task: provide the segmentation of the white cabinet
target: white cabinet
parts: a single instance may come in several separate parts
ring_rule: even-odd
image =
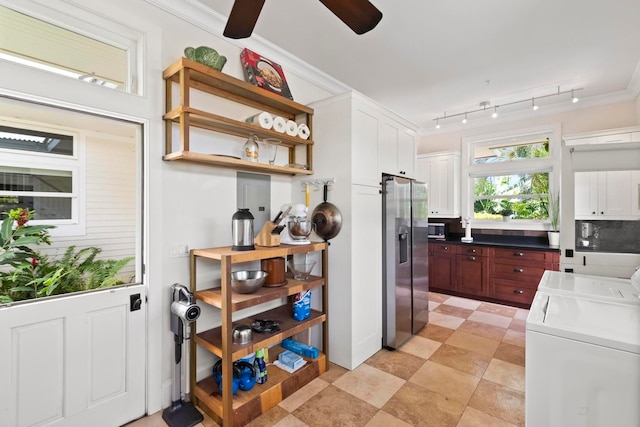
[[[386,116],[382,116],[379,124],[380,134],[378,155],[380,172],[385,173],[413,178],[415,177],[416,146],[416,135],[414,131],[399,123],[395,120]]]
[[[349,369],[354,369],[382,348],[382,249],[381,244],[382,216],[381,175],[383,171],[397,174],[404,169],[408,176],[415,158],[415,129],[406,126],[402,119],[393,120],[388,111],[357,93],[347,93],[314,103],[314,173],[318,177],[335,179],[328,196],[330,202],[336,205],[341,211],[343,220],[341,232],[332,240],[328,252],[329,280],[336,284],[329,293],[329,302],[332,306],[329,318],[329,361]]]
[[[627,128],[621,128],[581,134],[567,135],[563,136],[566,145],[570,146],[574,145],[597,144],[609,144],[635,142],[640,142],[640,130],[636,127],[631,127]]]
[[[638,217],[637,211],[633,212],[633,205],[632,176],[635,176],[632,171],[602,171],[598,172],[575,172],[575,219],[632,219],[634,215]],[[635,188],[635,194],[639,190]]]
[[[457,153],[439,153],[439,154],[418,155],[417,166],[417,173],[418,179],[428,184],[428,197],[429,217],[436,218],[451,218],[460,216],[460,155]]]

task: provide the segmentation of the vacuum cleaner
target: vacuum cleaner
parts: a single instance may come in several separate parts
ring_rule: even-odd
[[[187,338],[191,337],[189,333],[191,325],[200,315],[200,308],[194,302],[193,296],[186,287],[177,283],[171,286],[172,297],[171,310],[171,329],[174,334],[175,352],[175,364],[172,377],[173,385],[171,406],[163,411],[162,417],[169,427],[192,427],[203,421],[203,415],[196,409],[192,403],[182,399],[181,387],[182,381],[182,345],[185,338],[185,331]]]

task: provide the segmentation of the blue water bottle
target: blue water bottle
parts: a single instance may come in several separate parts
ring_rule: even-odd
[[[256,351],[255,357],[254,366],[256,370],[256,383],[263,384],[267,382],[267,371],[266,364],[264,358],[264,349],[260,349]]]

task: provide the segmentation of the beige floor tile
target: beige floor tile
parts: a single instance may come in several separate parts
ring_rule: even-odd
[[[498,341],[460,331],[456,331],[445,343],[454,346],[479,353],[487,356],[492,357],[500,342]]]
[[[428,309],[430,311],[432,311],[440,305],[441,303],[431,300],[429,300]]]
[[[406,381],[402,379],[369,365],[365,363],[360,365],[354,370],[347,373],[333,383],[334,386],[353,395],[380,409],[391,397]]]
[[[413,336],[404,344],[399,348],[400,351],[414,355],[424,359],[428,359],[442,344],[440,342],[419,336]]]
[[[503,342],[501,342],[493,356],[493,358],[499,359],[516,365],[525,366],[525,351],[524,347],[514,345]]]
[[[477,311],[490,313],[508,317],[513,318],[518,310],[517,308],[496,304],[484,302],[477,308]]]
[[[478,308],[481,304],[481,302],[473,300],[457,297],[451,297],[446,300],[446,304],[456,306],[462,308],[474,310]]]
[[[279,403],[279,406],[289,412],[292,412],[311,398],[329,385],[329,383],[319,378],[316,378]]]
[[[492,359],[483,376],[483,378],[498,384],[523,392],[525,391],[525,370],[524,366],[513,364],[496,358]]]
[[[491,357],[473,351],[445,344],[444,344],[431,356],[430,361],[440,364],[477,377],[481,377],[489,364]]]
[[[455,330],[446,328],[430,323],[429,323],[417,334],[420,336],[431,339],[436,341],[443,342],[447,340]]]
[[[409,381],[420,386],[466,405],[473,394],[480,380],[480,378],[434,362],[428,361],[416,373]]]
[[[473,310],[459,307],[445,303],[441,304],[435,309],[432,311],[440,313],[466,319],[470,315],[474,312]]]
[[[293,414],[294,416],[310,426],[317,427],[352,426],[357,427],[361,426],[364,427],[375,415],[379,411],[377,408],[354,396],[332,385],[330,385],[313,397],[305,404],[297,409]]]
[[[259,417],[247,424],[246,427],[269,427],[273,426],[282,421],[289,416],[288,412],[282,408],[277,405]]]
[[[430,312],[429,315],[429,322],[432,324],[451,329],[457,329],[465,320],[465,319],[444,314],[436,312]]]
[[[450,298],[450,296],[438,293],[433,292],[429,292],[429,296],[428,297],[429,301],[433,301],[438,303],[442,303]]]
[[[382,349],[368,359],[365,363],[376,368],[400,378],[407,380],[425,363],[425,359],[402,351],[391,351],[384,349]]]
[[[127,427],[166,427],[167,425],[162,418],[162,410],[151,415],[141,418],[130,423],[125,425]]]
[[[503,338],[502,341],[506,343],[522,347],[525,347],[525,339],[526,335],[525,332],[516,330],[508,329]]]
[[[464,412],[459,422],[456,427],[516,427],[512,424],[478,410],[471,407],[467,407]]]
[[[456,330],[466,332],[474,335],[478,335],[487,338],[497,340],[501,340],[506,332],[506,328],[495,326],[485,323],[475,321],[471,320],[467,320]]]
[[[465,408],[465,405],[412,383],[408,381],[385,405],[382,409],[391,415],[404,421],[413,426],[423,426],[454,427],[457,423]]]
[[[327,371],[319,377],[321,379],[329,383],[331,383],[348,371],[347,369],[333,363],[329,363]]]
[[[487,324],[507,329],[512,320],[512,318],[510,317],[484,312],[476,311],[466,319]]]
[[[524,393],[500,385],[486,380],[481,380],[475,392],[470,401],[468,406],[495,417],[519,426],[524,426]]]
[[[305,423],[300,420],[294,416],[290,414],[272,426],[277,427],[310,427]]]
[[[525,309],[518,309],[517,313],[514,316],[515,319],[524,320],[526,320],[529,313],[529,310]]]
[[[524,332],[526,329],[526,320],[516,319],[514,318],[511,322],[509,326],[509,330],[510,329],[516,330]]]
[[[411,427],[411,425],[385,412],[381,410],[364,426],[367,427]]]

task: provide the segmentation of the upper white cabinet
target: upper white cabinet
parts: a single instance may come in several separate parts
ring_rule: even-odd
[[[624,128],[608,130],[571,135],[565,135],[563,138],[567,146],[568,145],[601,144],[625,143],[632,142],[640,142],[640,129],[637,127],[631,127],[627,128]]]
[[[418,156],[417,165],[417,178],[428,184],[428,199],[429,217],[436,218],[451,218],[460,216],[460,157],[459,153],[439,153]]]
[[[392,118],[382,114],[379,123],[380,134],[378,155],[380,172],[385,173],[413,178],[415,177],[416,148],[416,133]]]
[[[638,214],[638,207],[634,210],[633,200],[638,198],[638,183],[633,183],[632,178],[638,179],[638,173],[633,171],[602,171],[598,172],[575,172],[575,219],[631,219],[640,218]]]

